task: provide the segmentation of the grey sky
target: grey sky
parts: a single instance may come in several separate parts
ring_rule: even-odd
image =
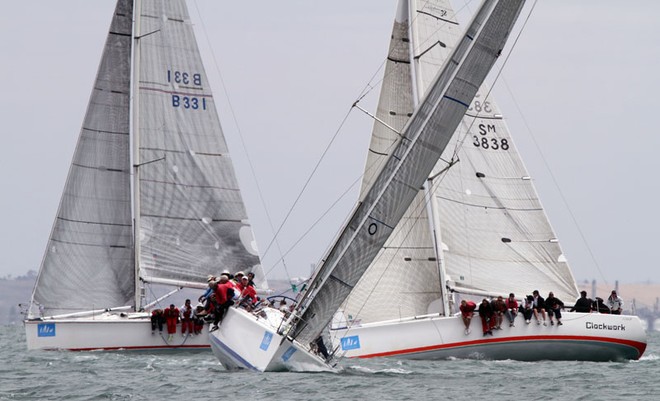
[[[626,282],[659,279],[654,265],[660,222],[656,199],[660,196],[660,181],[654,174],[660,166],[660,139],[654,132],[654,114],[659,107],[660,23],[660,3],[655,1],[598,1],[540,0],[518,43],[494,92],[577,279],[620,280]],[[387,50],[397,0],[271,1],[238,1],[195,0],[189,6],[221,116],[259,247],[264,251],[272,236],[218,72],[222,75],[236,120],[274,225],[279,226],[306,179],[360,91],[379,69]],[[0,80],[3,91],[0,101],[3,147],[0,167],[4,174],[3,195],[0,199],[0,276],[22,274],[39,266],[62,190],[91,89],[114,6],[114,0],[4,1],[0,22]],[[361,174],[372,122],[364,115],[353,110],[318,174],[283,230],[279,243],[285,252]],[[285,258],[291,276],[306,275],[328,246],[357,197],[355,189]],[[267,272],[279,255],[276,248],[270,250],[264,262]],[[375,89],[363,104],[373,110],[377,94]],[[272,278],[286,276],[281,266],[269,273]],[[537,142],[551,171],[551,176],[532,138]],[[559,191],[567,201],[571,211],[566,208]]]

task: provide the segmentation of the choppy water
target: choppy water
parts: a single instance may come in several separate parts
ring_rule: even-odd
[[[0,400],[184,400],[230,399],[235,400],[362,400],[366,401],[413,400],[654,400],[660,399],[660,333],[650,333],[647,352],[640,361],[616,363],[484,361],[467,360],[421,361],[373,360],[361,361],[345,360],[341,362],[342,371],[338,373],[274,373],[226,372],[209,351],[166,353],[118,352],[89,352],[85,353],[26,351],[23,326],[0,326]]]

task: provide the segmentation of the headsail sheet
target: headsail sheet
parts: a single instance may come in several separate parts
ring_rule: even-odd
[[[30,317],[40,315],[39,307],[44,314],[56,315],[98,308],[116,307],[131,304],[134,293],[134,283],[130,175],[130,150],[129,127],[132,15],[132,0],[120,0],[117,4],[88,106],[54,224],[50,236],[32,298]]]
[[[257,282],[263,286],[263,275],[254,239],[215,106],[214,100],[194,36],[193,27],[183,0],[142,1],[140,37],[137,41],[139,48],[139,118],[140,252],[141,259],[140,276],[147,281],[159,279],[204,282],[208,274],[216,274],[226,269],[232,272],[238,270],[255,271]]]
[[[490,1],[486,0],[469,27],[466,34],[414,113],[403,133],[404,139],[399,142],[328,255],[320,269],[316,273],[308,291],[299,306],[303,313],[300,320],[292,335],[303,343],[310,342],[316,338],[376,256],[411,203],[441,155],[477,91],[502,49],[524,1]]]

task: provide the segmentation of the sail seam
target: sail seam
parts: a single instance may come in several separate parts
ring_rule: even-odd
[[[182,217],[170,216],[161,215],[147,214],[142,214],[142,217],[147,217],[165,219],[173,220],[190,221],[201,221],[201,219],[197,218]],[[241,219],[215,219],[215,218],[210,221],[213,222],[226,222],[241,223],[244,221]]]
[[[96,244],[79,242],[65,241],[54,238],[53,237],[50,241],[64,244],[77,245],[83,246],[98,247],[103,248],[107,247],[112,248],[123,248],[125,249],[130,247],[127,245],[121,246],[123,245],[104,244]]]
[[[139,181],[144,182],[156,183],[160,184],[171,185],[180,187],[195,188],[213,189],[220,190],[233,191],[240,192],[239,188],[222,187],[207,185],[195,185],[172,182],[161,181],[157,180],[142,179]]]
[[[92,224],[96,225],[113,226],[118,226],[129,227],[133,226],[131,224],[113,223],[99,222],[80,220],[70,219],[58,216],[56,219],[74,223]]]
[[[159,92],[167,94],[181,95],[186,96],[196,96],[208,98],[214,97],[210,94],[182,92],[178,91],[170,91],[156,88],[144,87],[140,87],[139,89],[141,90]]]

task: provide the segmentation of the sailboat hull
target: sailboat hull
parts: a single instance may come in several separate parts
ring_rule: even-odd
[[[562,319],[563,326],[552,325],[544,326],[533,321],[527,325],[520,314],[511,328],[505,318],[502,330],[493,330],[493,335],[483,335],[480,319],[476,315],[471,327],[471,334],[465,335],[461,316],[443,317],[428,317],[406,320],[367,324],[357,327],[331,330],[331,337],[334,344],[346,357],[359,358],[388,357],[415,360],[427,360],[457,358],[503,360],[508,359],[524,361],[555,360],[610,361],[638,360],[646,349],[647,336],[639,317],[618,315],[571,313],[565,313]]]
[[[275,309],[267,308],[264,312],[267,316],[256,316],[242,309],[230,308],[218,329],[209,334],[212,351],[226,369],[231,370],[249,370],[261,372],[270,371],[333,371],[334,369],[318,356],[310,352],[299,343],[277,333],[278,327],[283,319],[282,313]]]
[[[125,314],[105,313],[99,316],[80,318],[37,320],[25,321],[27,349],[32,350],[58,350],[81,351],[106,350],[166,350],[189,349],[209,349],[209,339],[206,329],[199,335],[181,335],[181,326],[177,324],[177,333],[173,334],[170,340],[165,327],[162,333],[157,330],[152,335],[150,319],[147,314]]]

